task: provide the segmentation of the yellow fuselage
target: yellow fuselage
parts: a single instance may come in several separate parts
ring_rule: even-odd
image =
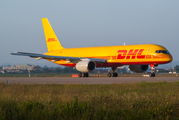
[[[155,65],[168,63],[172,61],[172,57],[170,53],[157,53],[156,51],[158,50],[163,51],[167,51],[167,49],[162,46],[153,44],[146,44],[142,45],[133,45],[113,46],[95,47],[75,48],[67,48],[51,51],[50,51],[44,54],[47,55],[62,56],[69,57],[92,58],[96,58],[107,59],[107,63],[97,64],[95,65],[98,67],[109,67],[127,65],[148,65],[152,64]],[[67,61],[65,60],[61,60],[57,61],[52,61],[55,63],[61,65],[75,67],[75,64],[71,63],[67,63]],[[51,61],[53,60],[48,60]]]

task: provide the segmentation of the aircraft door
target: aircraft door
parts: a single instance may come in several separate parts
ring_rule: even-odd
[[[150,50],[151,52],[151,47],[149,47],[148,49],[147,47],[146,55],[146,59],[151,59],[151,55]]]

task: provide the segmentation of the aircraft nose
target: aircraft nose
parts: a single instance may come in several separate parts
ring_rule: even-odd
[[[168,55],[169,61],[170,63],[173,59],[172,55],[170,54]]]

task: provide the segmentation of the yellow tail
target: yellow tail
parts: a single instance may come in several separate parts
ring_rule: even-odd
[[[57,37],[50,24],[47,18],[42,18],[42,22],[44,30],[45,37],[48,51],[52,51],[60,49],[64,49],[60,43]]]

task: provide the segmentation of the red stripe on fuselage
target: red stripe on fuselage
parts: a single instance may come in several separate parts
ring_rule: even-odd
[[[166,61],[152,61],[150,62],[128,62],[114,63],[110,63],[96,64],[96,67],[117,67],[125,65],[143,65],[158,64],[165,64],[170,62]],[[70,67],[74,67],[77,65],[73,64],[58,64],[61,65]]]

